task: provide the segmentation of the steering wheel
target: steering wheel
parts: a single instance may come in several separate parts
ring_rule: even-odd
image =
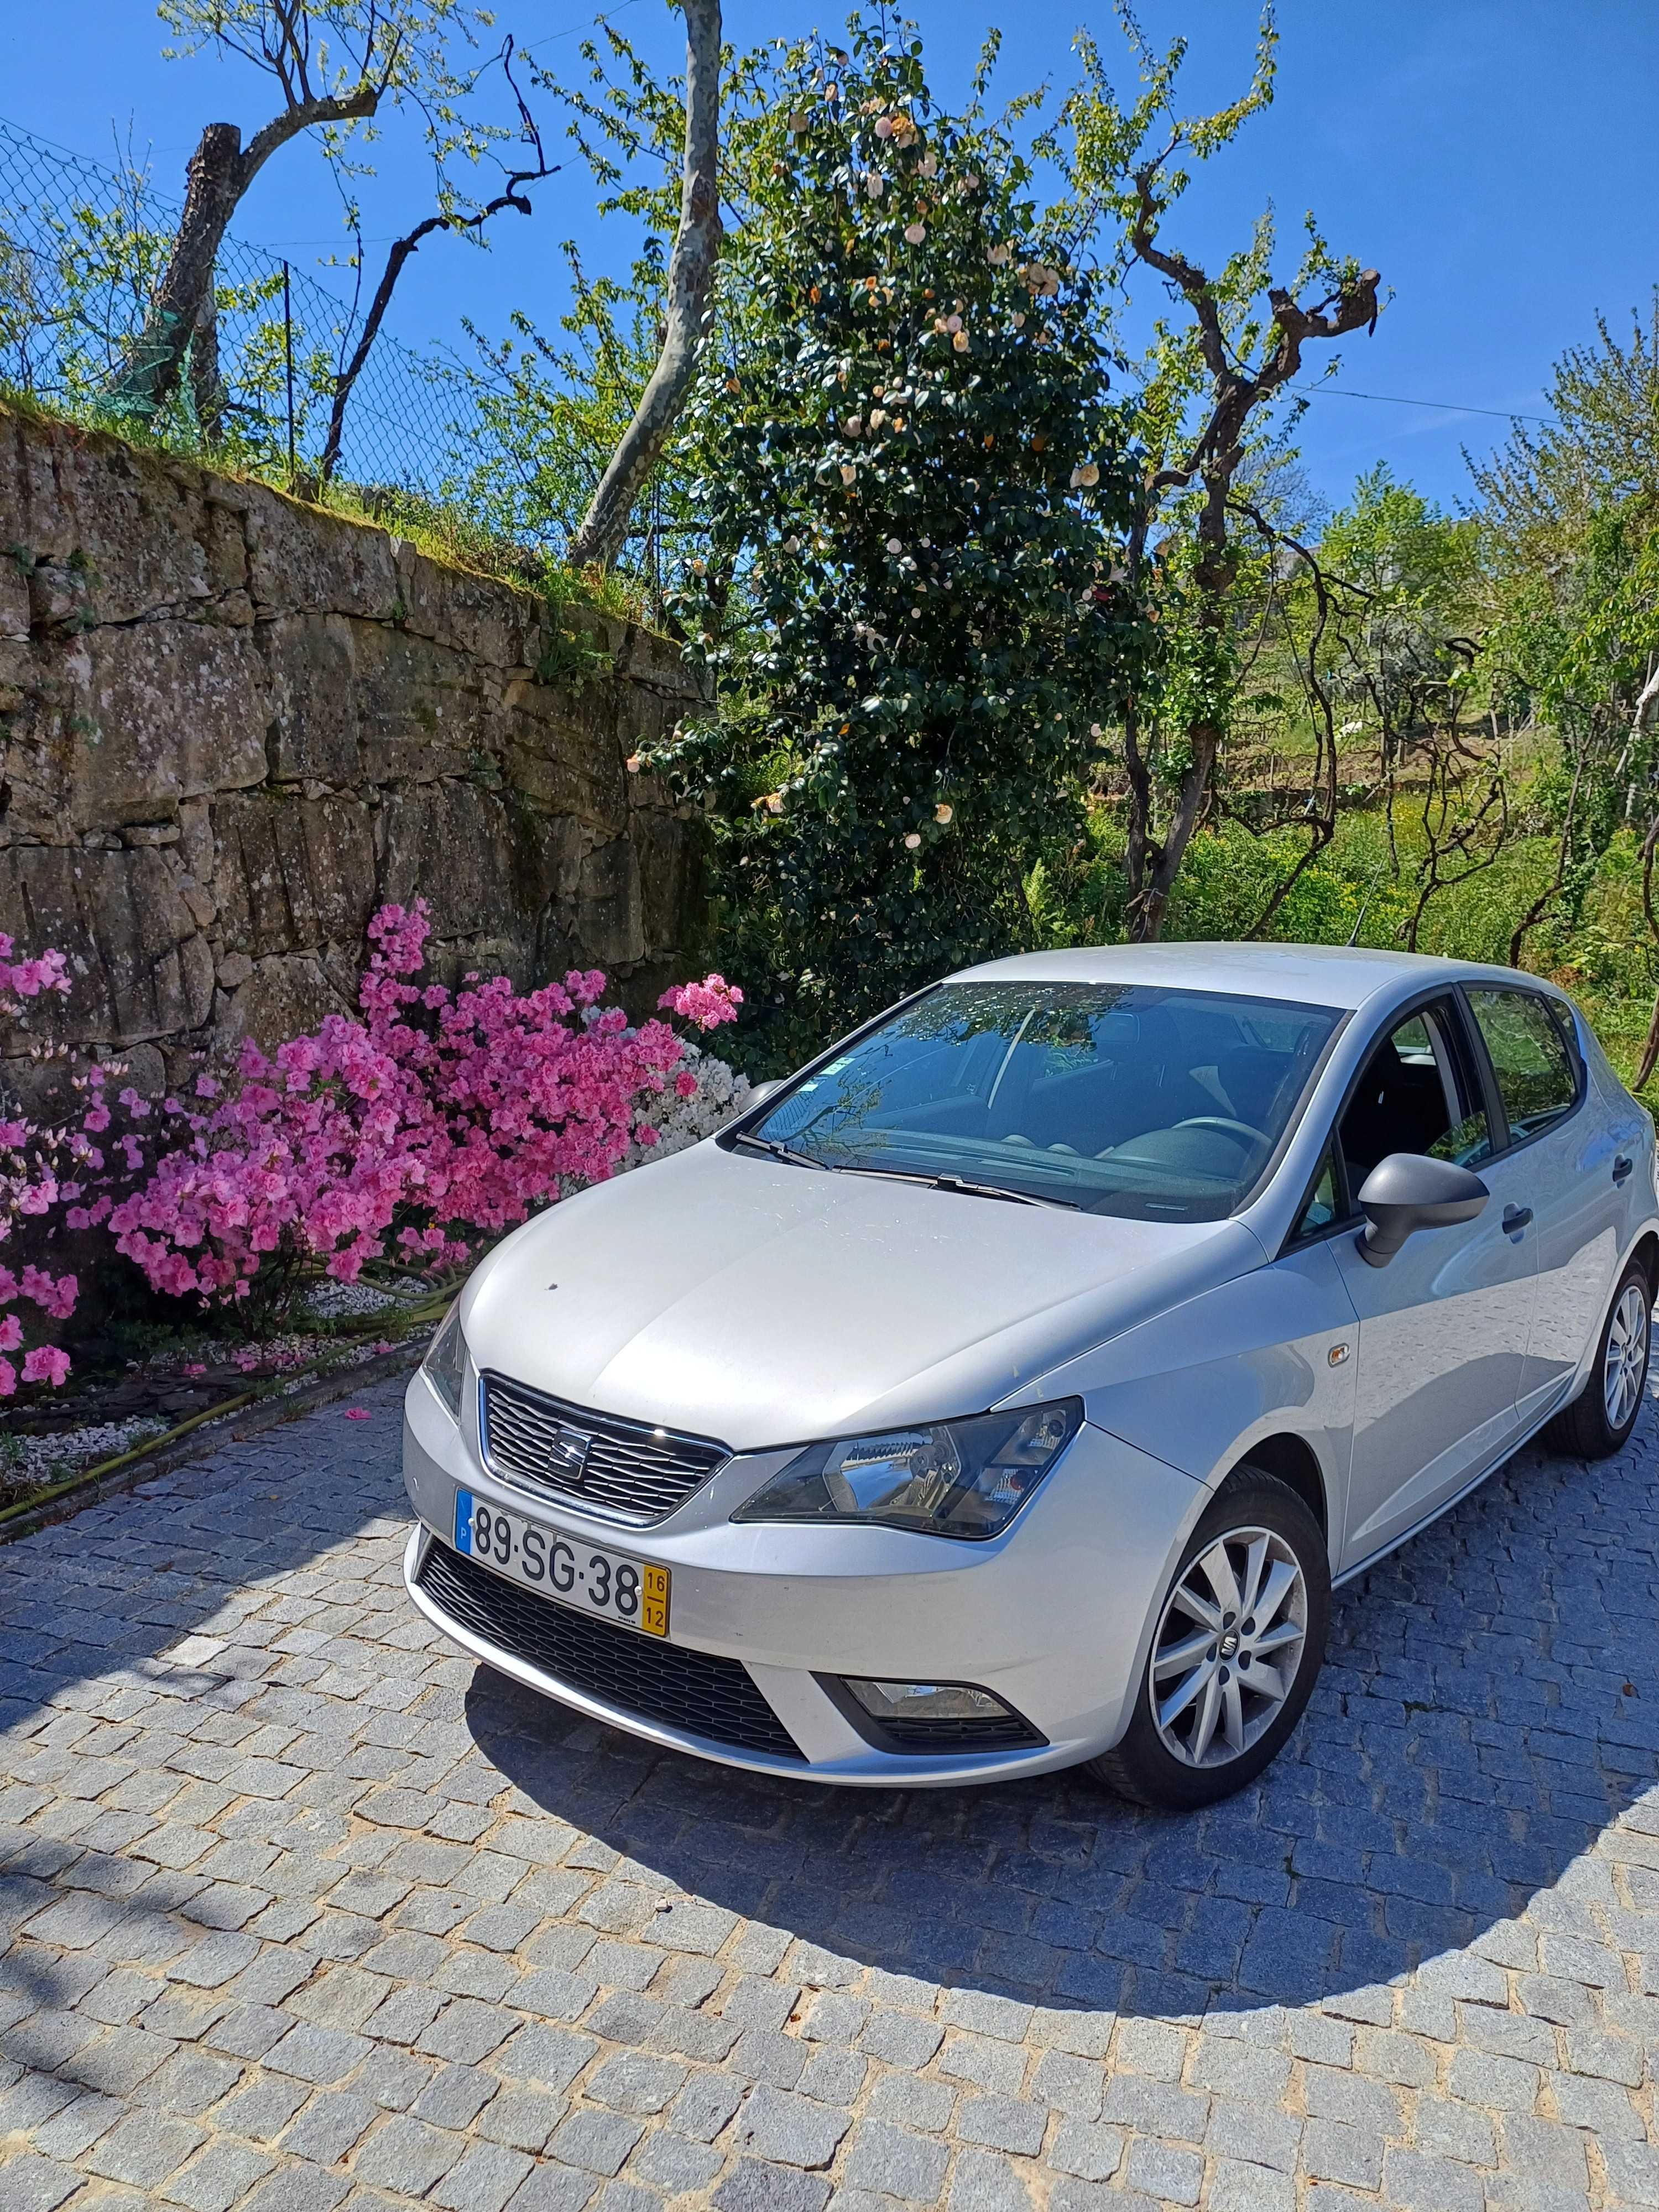
[[[1263,1132],[1237,1119],[1218,1115],[1201,1115],[1186,1119],[1173,1126],[1177,1128],[1204,1128],[1216,1130],[1232,1136],[1243,1137],[1250,1144],[1267,1144],[1270,1141]]]

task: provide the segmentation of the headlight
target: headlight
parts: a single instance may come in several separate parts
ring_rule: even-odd
[[[453,1419],[459,1421],[469,1363],[458,1304],[453,1307],[439,1327],[422,1364],[422,1372]]]
[[[957,1539],[979,1540],[1000,1534],[1038,1485],[1082,1424],[1082,1402],[1070,1399],[1032,1408],[1022,1408],[916,1428],[810,1445],[732,1517],[738,1522],[811,1521],[877,1522]]]

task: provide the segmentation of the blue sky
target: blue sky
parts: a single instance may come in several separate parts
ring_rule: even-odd
[[[1170,236],[1201,258],[1240,240],[1269,199],[1293,254],[1304,210],[1313,208],[1333,246],[1379,268],[1394,297],[1373,337],[1347,342],[1339,381],[1354,392],[1449,404],[1432,409],[1370,398],[1320,397],[1298,433],[1314,486],[1334,502],[1378,459],[1448,505],[1468,489],[1461,447],[1486,450],[1506,426],[1480,410],[1538,410],[1552,360],[1592,333],[1598,310],[1623,323],[1659,279],[1659,196],[1650,133],[1659,96],[1659,9],[1650,0],[1283,0],[1279,97],[1196,185]],[[77,0],[50,9],[13,1],[0,12],[0,114],[61,144],[106,161],[115,131],[151,154],[157,183],[174,191],[201,124],[222,117],[252,129],[265,115],[264,83],[242,64],[161,59],[164,33],[143,0]],[[497,331],[516,306],[550,327],[565,298],[559,240],[574,235],[592,270],[626,259],[626,237],[593,216],[594,188],[575,162],[539,189],[536,217],[498,221],[488,254],[439,239],[406,271],[392,325],[410,342],[458,338],[460,314]],[[1071,36],[1081,21],[1121,58],[1110,10],[1079,0],[919,0],[936,91],[960,93],[987,26],[1003,26],[1002,89],[1069,79]],[[276,157],[242,208],[237,232],[314,267],[341,237],[337,200],[318,155],[300,143]],[[1247,79],[1256,21],[1250,0],[1144,0],[1141,17],[1155,40],[1183,32],[1192,42],[1183,105],[1231,98]],[[411,129],[393,118],[374,155],[379,176],[364,188],[369,237],[404,228],[430,204]],[[499,25],[549,63],[575,76],[580,30],[592,20],[580,0],[494,0]],[[726,0],[727,33],[737,43],[837,22],[840,12],[784,0]],[[648,52],[669,63],[681,49],[678,19],[659,0],[629,0],[609,12]]]

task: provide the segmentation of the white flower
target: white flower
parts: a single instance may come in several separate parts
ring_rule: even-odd
[[[885,549],[890,555],[898,555],[902,550],[902,543],[894,536],[886,541]]]
[[[938,172],[938,158],[936,154],[930,150],[919,165],[919,173],[925,178],[931,179],[936,176]]]
[[[963,326],[963,322],[960,314],[953,313],[945,319],[944,325],[945,330],[953,334],[961,332]]]
[[[923,222],[917,221],[912,222],[906,227],[903,234],[906,241],[913,245],[920,245],[926,238],[926,228]]]
[[[845,434],[851,438],[857,439],[861,435],[863,426],[862,416],[854,414],[846,418],[843,425]]]
[[[870,171],[864,179],[864,186],[867,195],[872,200],[880,199],[884,189],[884,179],[878,172]]]
[[[960,353],[964,353],[968,350],[970,343],[967,331],[958,329],[952,337],[953,349]]]
[[[640,772],[642,763],[641,756],[636,753],[629,757],[625,763],[627,773],[636,774]]]
[[[1097,740],[1104,735],[1103,726],[1097,721],[1091,724],[1091,735]]]
[[[886,410],[879,407],[872,408],[868,419],[869,428],[872,433],[879,429],[888,420]]]
[[[850,487],[855,483],[857,473],[856,466],[849,463],[842,463],[840,467],[840,472],[843,484]]]
[[[922,841],[919,833],[913,831],[905,836],[903,842],[905,848],[909,850],[918,849]]]
[[[792,555],[798,554],[802,549],[802,542],[798,536],[793,535],[784,541],[784,550]]]
[[[1005,265],[1011,258],[1011,250],[1007,245],[1000,243],[992,246],[988,250],[987,259],[991,265],[1000,267]]]
[[[890,117],[884,114],[878,117],[874,127],[875,134],[878,139],[886,140],[892,136],[894,126]]]
[[[1098,483],[1100,471],[1097,465],[1085,461],[1074,467],[1070,480],[1072,488],[1091,487]]]

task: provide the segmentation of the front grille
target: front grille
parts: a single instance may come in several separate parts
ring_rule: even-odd
[[[539,1494],[570,1499],[610,1517],[641,1526],[659,1522],[697,1490],[730,1455],[726,1447],[714,1440],[682,1435],[575,1407],[498,1374],[484,1374],[480,1423],[485,1462],[502,1479]]]
[[[722,1745],[798,1760],[805,1758],[740,1662],[669,1644],[552,1602],[520,1588],[433,1540],[416,1579],[422,1590],[458,1624],[499,1650],[526,1662],[556,1680],[618,1709]]]

